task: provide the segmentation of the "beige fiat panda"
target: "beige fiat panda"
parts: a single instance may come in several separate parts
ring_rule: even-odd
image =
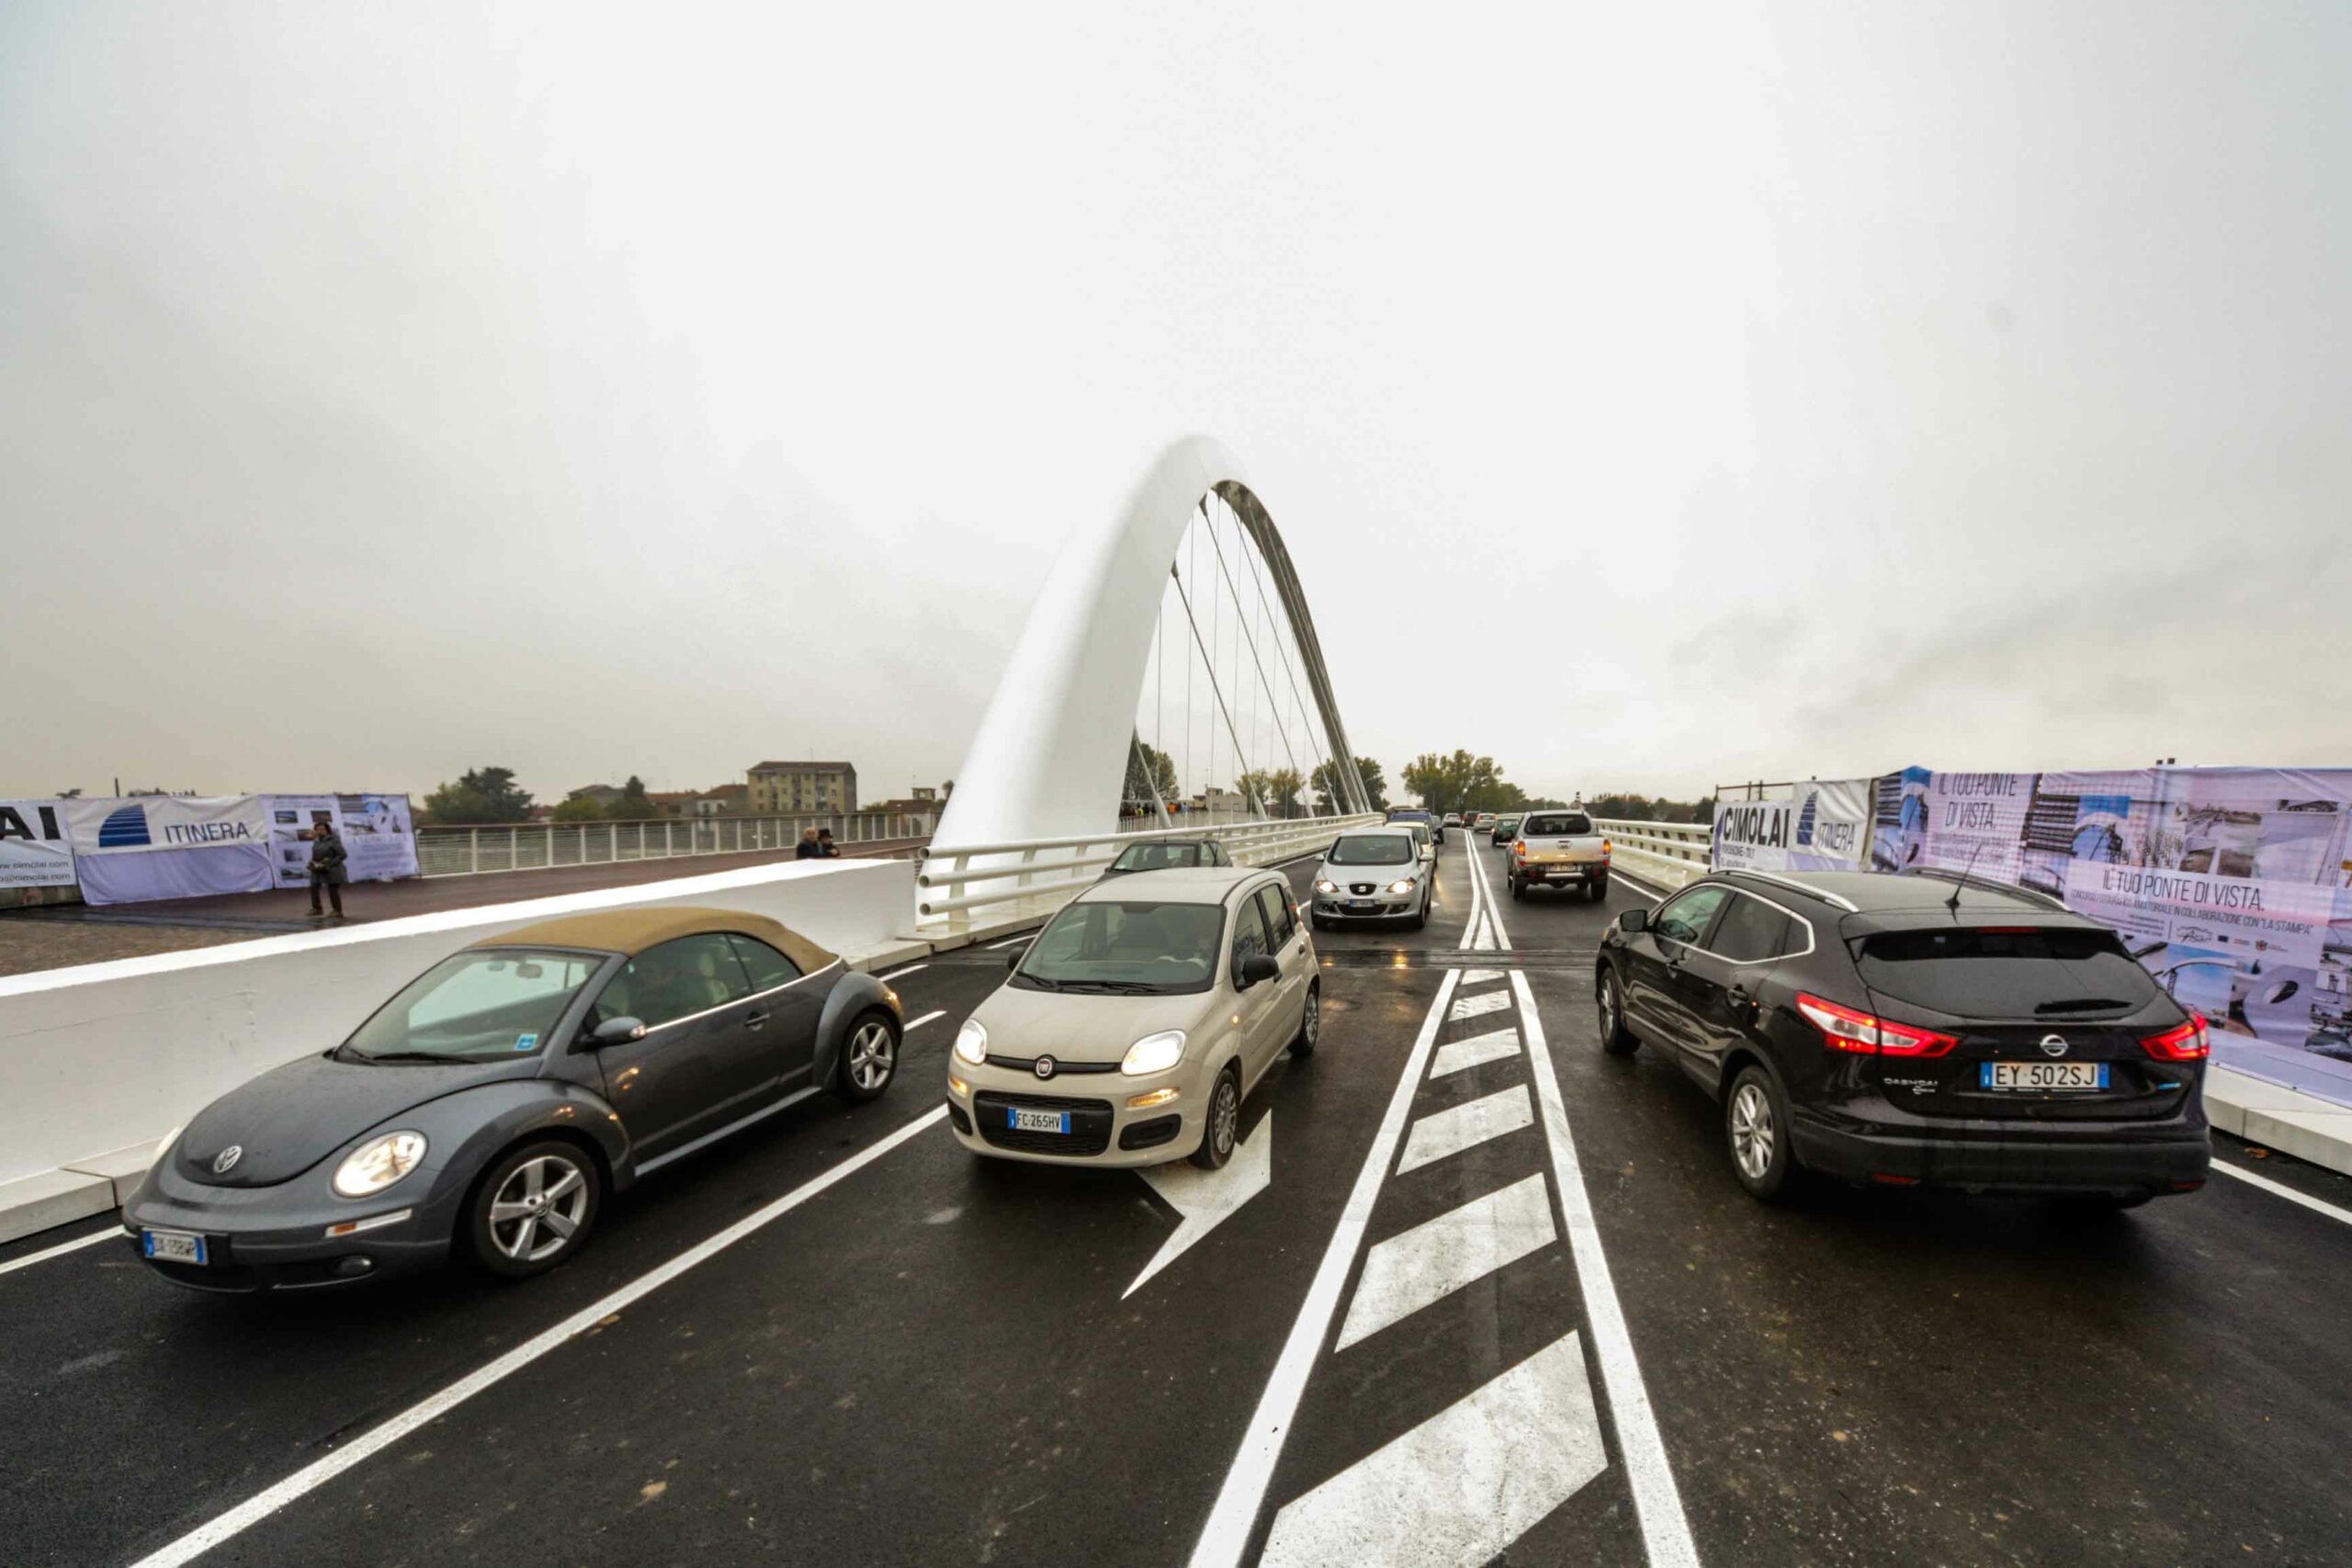
[[[1009,977],[962,1025],[948,1064],[949,1116],[957,1138],[977,1155],[1020,1160],[1140,1167],[1188,1156],[1204,1169],[1223,1167],[1237,1145],[1241,1101],[1284,1048],[1302,1058],[1315,1050],[1319,1028],[1319,991],[1314,944],[1284,878],[1262,868],[1207,867],[1146,872],[1111,879],[1083,893],[1008,960]]]

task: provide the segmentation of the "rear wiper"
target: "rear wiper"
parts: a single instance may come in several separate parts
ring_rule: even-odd
[[[2063,1012],[2122,1008],[2131,1005],[2127,1000],[2120,998],[2076,998],[2044,1001],[2036,1005],[2033,1011],[2038,1015]]]

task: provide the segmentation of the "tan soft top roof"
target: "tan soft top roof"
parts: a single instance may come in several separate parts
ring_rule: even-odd
[[[519,928],[478,941],[471,947],[514,946],[552,946],[609,951],[633,955],[676,938],[713,931],[733,931],[758,939],[781,951],[807,974],[833,963],[837,957],[772,919],[748,912],[704,907],[664,906],[618,909],[561,918]]]

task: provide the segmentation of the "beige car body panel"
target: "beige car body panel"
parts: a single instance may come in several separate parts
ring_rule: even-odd
[[[1239,1061],[1245,1098],[1265,1076],[1298,1031],[1317,964],[1305,908],[1295,908],[1288,937],[1273,945],[1282,976],[1244,991],[1235,990],[1233,953],[1242,897],[1256,898],[1258,888],[1273,886],[1288,906],[1296,904],[1285,878],[1259,867],[1183,869],[1132,874],[1089,888],[1073,903],[1158,901],[1223,906],[1222,961],[1208,990],[1177,995],[1126,996],[1040,991],[1003,985],[971,1013],[988,1032],[987,1055],[1033,1064],[1040,1055],[1055,1058],[1054,1076],[1039,1078],[1033,1066],[973,1065],[949,1053],[949,1101],[975,1122],[971,1132],[950,1125],[958,1141],[978,1155],[1037,1163],[1096,1167],[1136,1167],[1182,1159],[1195,1151],[1204,1130],[1209,1089],[1227,1063]],[[1000,1146],[980,1134],[977,1101],[982,1093],[1109,1102],[1113,1119],[1107,1146],[1099,1154],[1062,1154]],[[1188,1035],[1183,1058],[1172,1068],[1134,1077],[1115,1069],[1131,1046],[1145,1036],[1176,1028]],[[1173,1114],[1182,1117],[1182,1130],[1167,1142],[1131,1151],[1119,1145],[1127,1127]],[[1179,1090],[1175,1101],[1131,1111],[1128,1100],[1169,1086]],[[1068,1071],[1069,1065],[1111,1065],[1111,1071]]]

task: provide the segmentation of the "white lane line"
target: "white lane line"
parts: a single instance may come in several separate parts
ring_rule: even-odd
[[[1611,881],[1621,881],[1634,885],[1631,889],[1638,896],[1659,901],[1670,896],[1670,891],[1658,888],[1623,870],[1612,868],[1610,874]]]
[[[1425,1116],[1413,1124],[1396,1171],[1400,1175],[1462,1152],[1505,1134],[1534,1124],[1532,1105],[1523,1083]]]
[[[1577,1334],[1570,1333],[1281,1509],[1272,1527],[1260,1568],[1337,1568],[1391,1562],[1476,1568],[1493,1559],[1607,1468],[1606,1451]]]
[[[1506,989],[1475,997],[1464,998],[1454,1002],[1448,1015],[1449,1021],[1460,1021],[1507,1010],[1511,1006],[1510,994]]]
[[[986,944],[988,950],[991,951],[1031,940],[1035,932],[1025,932],[1005,940]]]
[[[2352,1225],[2352,1213],[2312,1197],[2270,1179],[2217,1159],[2211,1162],[2210,1168],[2345,1224]]]
[[[1474,858],[1473,866],[1491,931],[1490,941],[1485,944],[1507,952],[1511,951],[1511,943],[1502,920],[1501,906],[1495,898],[1482,862]]]
[[[1589,1327],[1652,1568],[1697,1568],[1699,1559],[1610,1271],[1587,1190],[1583,1184],[1561,1092],[1532,990],[1523,973],[1513,973],[1510,980],[1519,998],[1520,1015]]]
[[[1457,943],[1457,951],[1467,951],[1471,949],[1479,926],[1482,907],[1480,884],[1475,874],[1476,852],[1474,848],[1464,841],[1465,876],[1470,891],[1470,906],[1464,931]]]
[[[1501,980],[1505,977],[1506,972],[1500,969],[1484,968],[1470,968],[1462,972],[1463,987]]]
[[[0,1275],[4,1275],[62,1255],[85,1248],[108,1239],[125,1235],[119,1226],[110,1226],[89,1235],[38,1251],[0,1264]]]
[[[915,1029],[945,1016],[945,1010],[936,1010],[915,1019],[903,1026],[904,1032],[910,1032]]]
[[[435,1420],[689,1270],[723,1251],[944,1120],[946,1108],[942,1104],[879,1141],[618,1290],[612,1292],[219,1517],[139,1561],[132,1568],[178,1568]]]
[[[1191,1568],[1237,1568],[1247,1548],[1274,1467],[1339,1302],[1456,983],[1456,973],[1449,969],[1424,1020],[1314,1279],[1234,1458],[1190,1561]]]
[[[1557,1239],[1557,1234],[1543,1173],[1539,1172],[1411,1228],[1371,1247],[1334,1350],[1343,1349]]]
[[[877,979],[888,982],[929,967],[927,962],[921,962],[905,966],[876,977]]]
[[[1519,1036],[1515,1029],[1506,1029],[1446,1044],[1436,1051],[1430,1077],[1442,1077],[1484,1064],[1518,1055],[1520,1047]]]

